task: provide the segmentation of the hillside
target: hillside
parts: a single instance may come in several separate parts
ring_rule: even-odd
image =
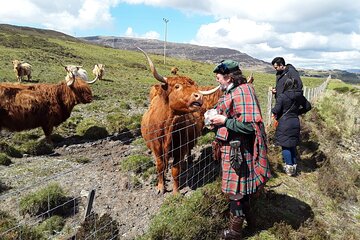
[[[301,69],[299,71],[302,76],[314,77],[318,77],[323,78],[327,76],[331,75],[333,79],[340,79],[345,82],[352,84],[360,84],[360,73],[358,72],[351,72],[337,69],[329,70],[321,70]]]
[[[42,29],[34,28],[23,26],[17,26],[5,24],[0,24],[0,32],[4,33],[15,34],[20,34],[33,35],[45,37],[54,37],[64,39],[64,40],[79,41],[78,39],[74,37],[57,31]]]
[[[214,64],[219,62],[224,59],[233,59],[239,62],[243,68],[262,71],[271,71],[272,69],[271,64],[267,63],[266,62],[252,57],[246,54],[233,49],[202,46],[190,44],[167,42],[166,47],[166,55],[172,57],[210,63]],[[136,50],[136,45],[152,53],[160,55],[164,55],[164,41],[152,39],[129,38],[123,37],[92,36],[81,38],[87,41],[105,46],[121,49],[132,50]]]
[[[27,60],[33,67],[33,80],[23,84],[46,83],[57,83],[64,80],[65,72],[62,64],[78,64],[88,71],[89,78],[93,78],[91,71],[95,63],[102,63],[106,65],[105,79],[92,85],[93,99],[92,103],[76,105],[69,119],[55,129],[52,138],[54,144],[50,146],[43,141],[43,131],[39,129],[14,133],[2,130],[0,134],[0,162],[9,164],[0,164],[0,239],[68,239],[76,232],[87,227],[88,233],[95,235],[99,239],[110,239],[99,235],[104,228],[106,233],[115,233],[117,239],[132,240],[144,234],[144,239],[216,239],[225,222],[223,199],[217,179],[219,163],[212,160],[210,143],[214,137],[211,132],[199,138],[199,142],[186,163],[181,195],[173,197],[171,192],[161,195],[155,195],[156,173],[152,158],[140,133],[140,118],[149,105],[148,95],[151,86],[157,83],[151,74],[144,55],[138,51],[115,49],[83,41],[54,31],[8,26],[0,29],[0,82],[16,82],[11,61],[15,59]],[[336,83],[303,119],[303,138],[299,151],[301,160],[299,176],[290,179],[282,170],[280,150],[272,144],[273,131],[268,130],[271,163],[274,176],[256,205],[260,223],[254,230],[245,230],[245,237],[252,240],[269,239],[359,239],[359,154],[360,143],[358,122],[353,120],[359,119],[359,91],[343,83]],[[214,64],[169,56],[165,65],[161,54],[150,54],[160,74],[168,76],[172,66],[179,66],[180,74],[188,76],[201,85],[216,85],[212,71]],[[39,196],[28,198],[50,184],[55,182],[62,188],[70,206],[61,216],[62,223],[56,229],[48,217],[54,212],[38,215]],[[255,87],[262,109],[266,109],[268,87],[274,84],[274,74],[254,71]],[[96,190],[94,203],[90,219],[96,219],[95,223],[79,227],[83,221],[87,206],[87,190]],[[304,85],[311,88],[320,85],[325,78],[303,77]],[[41,208],[47,212],[51,197],[48,192],[42,196],[45,200]],[[168,176],[167,184],[170,189],[173,180]],[[110,217],[98,220],[97,215]],[[247,75],[251,72],[246,69],[243,73]]]
[[[178,58],[210,63],[217,63],[224,59],[233,59],[239,62],[244,69],[259,71],[269,73],[275,73],[270,63],[257,59],[239,51],[233,49],[212,47],[202,46],[190,44],[167,42],[166,51],[167,56]],[[164,55],[164,41],[151,39],[130,38],[124,37],[98,36],[90,36],[88,37],[80,38],[87,41],[101,45],[119,49],[130,50],[136,50],[136,45],[152,53],[160,55]],[[331,74],[333,78],[342,80],[345,82],[359,84],[360,82],[360,73],[334,69],[332,70],[322,70],[302,69],[298,69],[302,76],[325,78]]]

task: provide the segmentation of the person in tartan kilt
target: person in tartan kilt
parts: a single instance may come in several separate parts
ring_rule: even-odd
[[[216,141],[220,142],[221,147],[222,177],[222,192],[229,195],[230,204],[230,220],[229,229],[224,230],[223,239],[240,239],[245,218],[249,227],[255,218],[250,213],[250,200],[264,185],[271,176],[269,162],[267,156],[267,152],[266,135],[260,108],[253,86],[249,83],[240,70],[238,62],[231,60],[225,60],[216,66],[213,72],[216,74],[216,81],[220,83],[222,89],[225,93],[219,100],[216,106],[217,114],[211,116],[208,120],[212,126],[216,128]]]

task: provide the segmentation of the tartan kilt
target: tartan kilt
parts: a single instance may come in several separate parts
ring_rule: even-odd
[[[239,194],[246,195],[255,193],[258,189],[266,183],[269,177],[271,177],[270,173],[269,164],[265,164],[254,160],[253,152],[254,146],[254,138],[250,137],[246,137],[241,134],[240,136],[241,146],[241,150],[243,161],[240,168],[240,171],[236,172],[231,166],[230,161],[230,150],[231,148],[228,142],[223,142],[223,146],[221,147],[222,169],[222,192],[229,194]]]

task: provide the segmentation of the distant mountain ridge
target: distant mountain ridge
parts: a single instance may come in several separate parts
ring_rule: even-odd
[[[233,59],[239,62],[242,68],[245,68],[251,70],[271,73],[275,73],[270,63],[252,57],[247,54],[233,49],[202,46],[190,44],[167,42],[166,45],[166,55],[175,58],[179,58],[188,59],[196,61],[206,62],[215,64],[224,59]],[[152,39],[133,38],[125,37],[101,36],[91,36],[80,38],[86,41],[104,46],[127,50],[137,50],[137,45],[150,53],[162,55],[164,54],[164,41]],[[348,71],[333,69],[335,70],[323,70],[301,69],[299,68],[299,73],[303,76],[327,78],[330,74],[334,78],[340,79],[346,82],[353,83],[360,83],[360,73],[355,71]]]
[[[167,42],[166,45],[166,56],[176,58],[180,58],[203,62],[214,63],[218,63],[222,60],[227,59],[232,59],[238,61],[243,68],[264,71],[273,71],[271,64],[261,60],[252,57],[239,51],[233,49],[202,46],[190,44]],[[146,39],[122,37],[100,36],[91,36],[82,38],[86,41],[115,48],[129,50],[137,50],[137,45],[149,53],[164,55],[164,41],[152,39]]]

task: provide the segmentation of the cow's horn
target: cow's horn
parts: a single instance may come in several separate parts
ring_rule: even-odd
[[[220,87],[220,85],[212,89],[205,91],[203,91],[199,90],[199,92],[203,95],[209,95],[217,91]]]
[[[153,63],[149,57],[146,53],[146,52],[141,49],[142,48],[137,47],[139,50],[143,52],[147,59],[150,66],[151,72],[152,70],[153,75],[155,78],[156,79],[161,82],[165,83],[167,82],[167,78],[162,76],[159,74],[157,72]]]
[[[74,77],[72,78],[70,78],[72,79],[66,82],[67,86],[69,86],[73,85],[73,84],[75,81]]]
[[[99,78],[98,74],[95,79],[91,81],[85,81],[89,84],[92,84],[96,82]]]

